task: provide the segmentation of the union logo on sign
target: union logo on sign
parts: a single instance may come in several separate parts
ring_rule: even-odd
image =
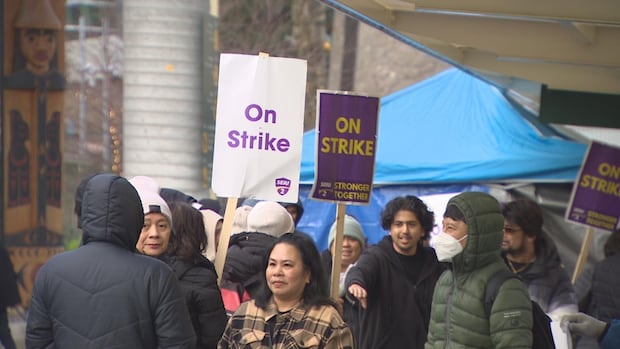
[[[282,196],[288,193],[289,190],[291,185],[291,180],[282,177],[280,178],[276,178],[275,181],[275,186],[278,193],[278,194]]]

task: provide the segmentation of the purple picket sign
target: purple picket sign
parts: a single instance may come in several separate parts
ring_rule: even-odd
[[[317,140],[315,171],[315,178],[310,197],[317,200],[355,204],[369,204],[374,174],[379,106],[379,98],[365,96],[323,91],[318,91]]]
[[[579,175],[574,185],[570,203],[566,212],[566,220],[592,227],[605,230],[613,231],[620,228],[620,149],[596,142],[591,142]]]

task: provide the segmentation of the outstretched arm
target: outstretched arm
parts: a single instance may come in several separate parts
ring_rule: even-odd
[[[367,293],[366,289],[361,286],[357,284],[353,284],[348,288],[348,292],[360,301],[360,305],[365,309],[367,305]]]
[[[361,307],[366,308],[367,304],[368,294],[367,290],[372,288],[375,283],[376,277],[380,272],[379,269],[379,264],[376,256],[368,251],[366,251],[359,259],[355,265],[348,270],[345,282],[345,286],[348,292],[360,301]]]

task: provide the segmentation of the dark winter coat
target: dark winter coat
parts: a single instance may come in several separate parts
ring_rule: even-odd
[[[521,278],[527,287],[531,299],[540,305],[541,308],[547,313],[552,313],[558,310],[561,312],[578,312],[577,299],[570,277],[562,265],[560,257],[554,244],[546,235],[542,235],[537,241],[536,248],[536,259],[529,267],[517,273]]]
[[[346,291],[345,296],[341,297],[342,301],[342,312],[343,310],[342,318],[350,328],[354,338],[359,341],[360,326],[362,310],[361,305],[357,299],[350,295],[346,296]],[[330,280],[331,280],[332,266],[332,259],[333,257],[329,249],[322,252],[321,257],[324,269]],[[345,290],[341,290],[341,295]]]
[[[620,254],[614,254],[597,263],[594,269],[592,280],[591,295],[590,303],[588,309],[588,314],[592,315],[601,320],[607,322],[613,319],[620,319],[620,301],[618,294],[620,287],[620,278],[617,276],[620,271]]]
[[[135,253],[135,246],[143,224],[144,217],[140,200],[136,191],[126,179],[112,174],[99,174],[89,180],[83,194],[82,211],[83,245],[75,250],[52,257],[39,271],[35,280],[26,331],[26,347],[30,349],[41,348],[149,348],[195,348],[195,336],[184,299],[175,276],[170,268],[160,260]]]
[[[222,276],[222,284],[238,284],[249,293],[250,297],[253,299],[264,278],[263,269],[265,256],[275,241],[275,237],[267,234],[256,232],[245,232],[231,235]]]
[[[0,246],[0,310],[17,305],[20,301],[17,285],[16,275],[7,250],[2,246]]]
[[[197,339],[197,349],[215,349],[221,337],[227,322],[227,318],[219,288],[217,284],[217,276],[214,265],[202,255],[197,254],[192,264],[183,260],[179,257],[168,257],[164,260],[173,268],[174,272],[178,279],[188,307],[190,316]]]
[[[432,302],[432,311],[427,342],[424,349],[465,349],[494,348],[529,349],[532,345],[532,319],[531,302],[524,284],[516,278],[509,279],[503,283],[498,292],[488,316],[484,304],[486,286],[491,276],[501,269],[508,270],[500,255],[503,219],[498,202],[488,194],[476,192],[466,192],[451,198],[447,205],[455,205],[464,215],[468,230],[467,243],[462,252],[453,257],[451,267],[442,274],[437,283]]]
[[[363,312],[360,330],[359,347],[365,349],[422,348],[426,339],[431,306],[432,296],[435,284],[443,269],[432,249],[419,246],[417,252],[422,254],[423,265],[419,278],[415,281],[409,280],[401,262],[395,250],[390,236],[385,236],[377,245],[369,247],[358,260],[355,266],[351,268],[347,274],[345,283],[347,290],[353,283],[358,284],[367,290],[367,307]]]

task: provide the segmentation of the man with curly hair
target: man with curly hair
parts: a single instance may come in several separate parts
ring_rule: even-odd
[[[381,215],[382,228],[390,232],[378,244],[367,249],[346,277],[345,286],[349,294],[360,301],[365,313],[361,321],[358,342],[360,348],[386,349],[391,348],[422,348],[426,339],[430,314],[430,307],[435,283],[444,268],[439,263],[433,250],[422,243],[429,238],[434,225],[434,214],[423,201],[414,196],[395,197],[388,202]]]

